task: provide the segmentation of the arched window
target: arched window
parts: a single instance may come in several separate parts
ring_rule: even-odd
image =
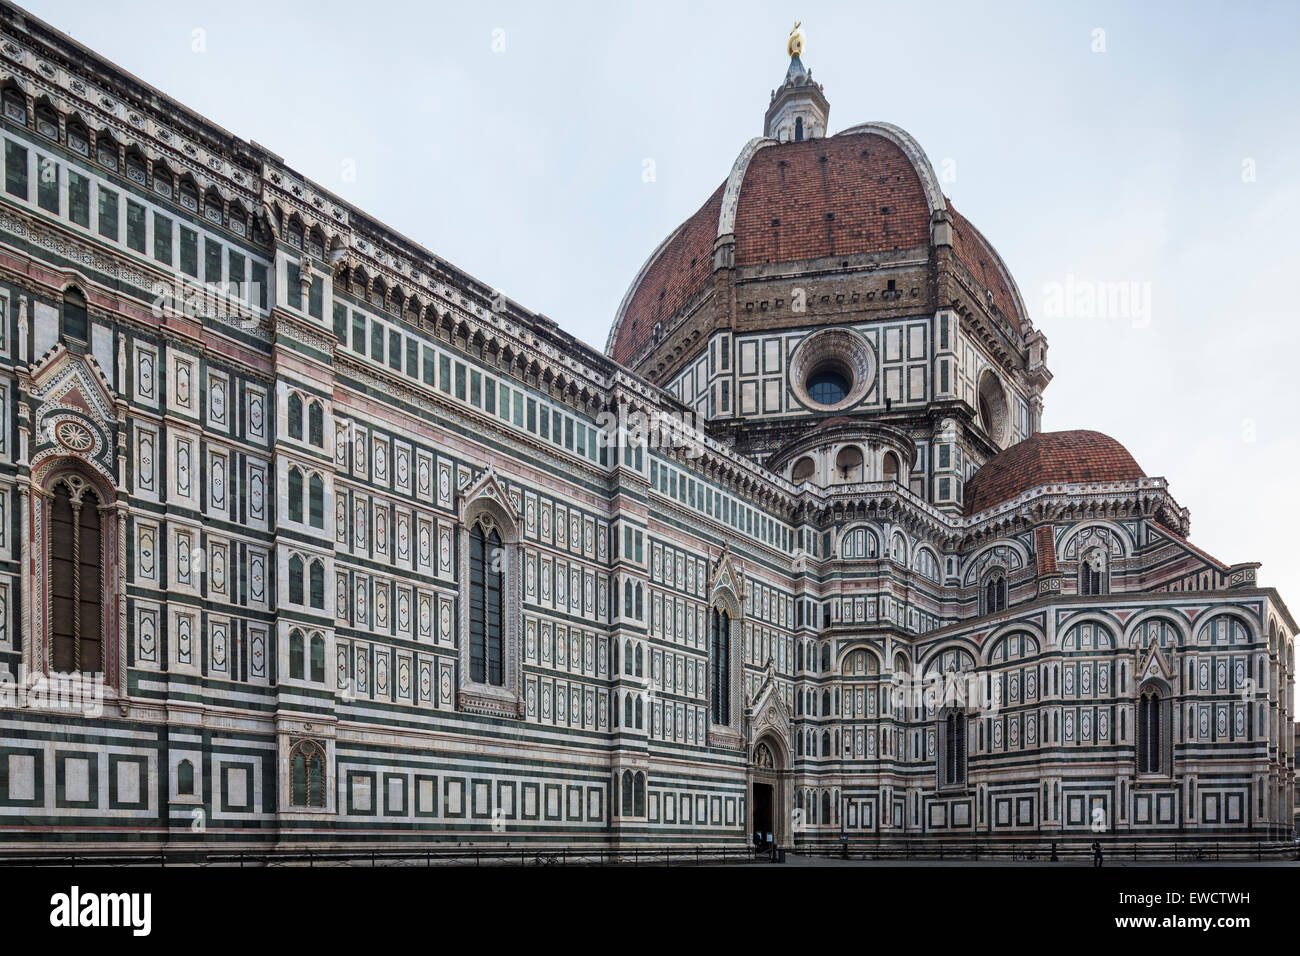
[[[323,636],[318,633],[312,636],[310,643],[310,680],[319,683],[323,683],[325,679],[325,644]]]
[[[823,790],[821,794],[821,822],[823,825],[833,823],[831,804],[831,795],[829,790]]]
[[[288,599],[290,603],[300,605],[304,603],[304,562],[300,555],[295,554],[290,557],[288,564]]]
[[[291,679],[300,680],[304,679],[304,634],[299,630],[295,629],[290,633],[289,642],[289,675]]]
[[[791,476],[794,483],[799,483],[803,481],[810,480],[814,477],[816,468],[814,460],[810,457],[803,457],[798,460],[793,467]]]
[[[97,673],[103,670],[102,639],[102,589],[101,520],[98,497],[80,479],[63,479],[54,488],[50,525],[50,561],[52,612],[52,670],[61,673]]]
[[[482,523],[478,523],[470,530],[470,617],[469,624],[471,681],[494,686],[504,686],[503,623],[503,575],[501,569],[502,541],[495,528],[486,531]]]
[[[632,695],[628,694],[624,700],[625,708],[625,714],[624,725],[629,729],[634,728],[635,724],[633,712],[633,700]]]
[[[863,453],[857,446],[845,446],[837,455],[835,462],[837,476],[841,482],[854,482],[862,480]]]
[[[300,741],[292,750],[290,759],[291,777],[291,806],[309,808],[325,808],[325,754],[320,745],[313,741]]]
[[[958,786],[966,783],[966,715],[956,709],[949,709],[941,715],[939,731],[939,763],[938,774],[940,786]]]
[[[822,646],[821,655],[821,671],[825,673],[829,673],[831,669],[831,647],[829,642]]]
[[[1007,604],[1007,587],[1005,575],[996,572],[987,579],[983,591],[983,605],[982,613],[988,614],[996,613],[1005,609]]]
[[[1079,565],[1079,594],[1089,596],[1101,595],[1109,592],[1109,579],[1108,556],[1106,552],[1100,549],[1091,549],[1081,557]]]
[[[117,171],[119,163],[119,146],[109,133],[101,132],[97,141],[96,157],[99,164],[111,170]]]
[[[308,431],[310,444],[321,448],[324,444],[323,429],[323,405],[319,402],[312,402],[309,408],[309,426]]]
[[[25,126],[27,122],[27,109],[25,95],[15,86],[8,86],[3,91],[3,108],[4,114],[8,119]]]
[[[729,695],[730,691],[730,618],[726,611],[715,607],[712,614],[712,626],[710,650],[711,678],[711,715],[713,723],[725,725],[730,723]]]
[[[287,408],[287,421],[288,431],[290,439],[303,440],[303,406],[301,398],[296,392],[291,392],[288,399]]]
[[[309,586],[310,606],[319,609],[324,609],[324,563],[319,560],[313,560],[310,567],[309,578]]]
[[[637,677],[644,677],[644,654],[643,647],[637,643],[635,650],[635,672]]]
[[[88,341],[89,332],[87,306],[85,296],[75,287],[69,287],[65,292],[63,297],[61,331],[63,337],[77,340],[84,343]]]
[[[622,777],[622,815],[631,817],[633,814],[634,798],[634,788],[633,775],[631,771],[624,771]]]
[[[634,815],[640,817],[645,815],[645,804],[646,776],[644,772],[640,772],[635,775],[634,782]]]
[[[637,730],[644,729],[644,711],[642,699],[638,696],[635,700],[635,725]]]
[[[184,759],[179,762],[177,769],[177,793],[180,795],[194,795],[194,770],[192,762],[188,759]]]
[[[289,520],[302,523],[303,517],[303,478],[302,473],[295,465],[288,470],[288,482],[287,503]]]
[[[37,104],[35,114],[37,131],[47,138],[57,141],[59,137],[57,116],[52,108],[46,103]]]
[[[1167,703],[1158,686],[1153,682],[1149,682],[1141,688],[1138,703],[1137,740],[1138,773],[1167,774],[1167,762],[1168,748],[1165,741],[1168,726]]]
[[[821,756],[826,757],[831,756],[831,737],[829,731],[823,731],[821,745]]]
[[[883,480],[897,482],[899,479],[900,471],[899,462],[897,456],[891,452],[887,452],[883,457],[882,474]]]
[[[85,156],[89,156],[89,147],[90,137],[86,127],[79,119],[69,119],[66,124],[67,142],[70,149],[79,154]]]
[[[319,474],[313,473],[308,482],[309,500],[308,512],[310,526],[318,528],[324,528],[324,495],[323,480]],[[300,515],[298,520],[302,520]]]
[[[798,142],[802,141],[804,137],[803,124],[802,117],[796,117],[795,130],[795,141]]]

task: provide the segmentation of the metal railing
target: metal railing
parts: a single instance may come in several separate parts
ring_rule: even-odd
[[[321,849],[299,848],[207,851],[193,848],[174,850],[97,850],[11,853],[0,851],[0,866],[116,867],[129,866],[178,866],[268,867],[277,866],[334,867],[347,866],[449,867],[632,866],[668,867],[745,864],[770,861],[771,852],[750,847],[728,846],[603,848],[599,847],[543,846],[514,848],[325,848]]]

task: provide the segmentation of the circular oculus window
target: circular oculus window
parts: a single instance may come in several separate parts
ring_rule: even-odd
[[[814,332],[797,347],[790,366],[791,386],[799,400],[808,407],[821,410],[847,408],[859,402],[865,395],[874,379],[875,361],[871,346],[857,333],[847,329],[837,328]]]

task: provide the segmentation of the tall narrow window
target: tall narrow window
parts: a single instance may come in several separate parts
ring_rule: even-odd
[[[287,503],[289,520],[297,522],[303,522],[303,479],[302,472],[296,467],[290,467],[288,474],[288,499]]]
[[[52,662],[54,671],[62,673],[95,673],[103,671],[102,634],[101,523],[98,498],[83,486],[61,481],[55,489],[52,505],[50,562],[52,607]]]
[[[948,710],[942,720],[940,731],[941,737],[939,779],[940,786],[954,786],[964,784],[966,780],[966,716],[958,710]]]
[[[308,482],[309,512],[309,522],[312,527],[323,528],[324,524],[324,496],[323,481],[320,475],[313,473]]]
[[[295,554],[290,557],[288,564],[288,581],[289,603],[300,605],[304,603],[304,567],[302,558]]]
[[[711,679],[711,715],[714,724],[730,724],[729,713],[729,683],[730,620],[726,611],[717,608],[713,610],[710,659],[712,672]]]
[[[1005,576],[996,573],[987,580],[984,590],[984,614],[996,613],[1005,609],[1007,601],[1007,588]]]
[[[1138,773],[1159,773],[1164,772],[1162,740],[1162,696],[1155,686],[1149,684],[1143,688],[1139,698],[1137,735],[1138,765]]]
[[[62,333],[65,338],[71,338],[83,342],[88,341],[88,317],[86,300],[80,291],[74,287],[70,287],[65,291],[62,310]]]
[[[194,795],[194,770],[192,762],[188,760],[183,760],[178,764],[177,775],[177,793],[181,795]]]
[[[1080,561],[1079,574],[1079,594],[1089,596],[1094,596],[1109,593],[1109,578],[1105,552],[1094,549],[1085,554]]]
[[[324,443],[323,432],[323,408],[320,402],[313,402],[309,408],[309,440],[312,445],[322,448]]]
[[[296,807],[315,808],[325,808],[325,757],[320,745],[312,741],[301,741],[294,748],[291,758],[291,805]]]
[[[310,642],[310,680],[319,683],[323,683],[325,679],[325,651],[324,638],[319,634],[314,634]]]
[[[470,662],[471,680],[477,683],[504,686],[503,655],[502,573],[501,568],[502,542],[495,528],[486,531],[482,523],[476,523],[470,533],[470,622]]]
[[[311,563],[309,575],[310,585],[310,604],[313,608],[324,609],[324,567],[323,562],[316,560]]]
[[[290,633],[289,642],[289,675],[291,679],[300,680],[304,679],[304,634],[299,630],[295,629]]]
[[[301,398],[296,392],[290,392],[287,404],[287,423],[289,438],[302,441],[303,435],[303,406]]]

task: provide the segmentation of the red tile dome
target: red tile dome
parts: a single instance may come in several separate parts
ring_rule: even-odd
[[[1053,432],[1040,432],[996,455],[983,465],[966,484],[964,501],[966,515],[975,514],[1015,497],[1033,488],[1048,484],[1126,481],[1147,477],[1127,448],[1109,436],[1089,429]]]
[[[1023,306],[1008,271],[990,244],[943,196],[929,159],[908,133],[890,124],[871,122],[825,138],[780,142],[760,137],[750,142],[737,158],[730,175],[706,202],[656,249],[629,288],[616,317],[605,351],[615,360],[631,366],[654,337],[658,325],[665,333],[677,317],[714,289],[714,246],[725,237],[734,238],[734,266],[740,268],[889,253],[904,250],[930,250],[932,218],[937,214],[951,221],[953,257],[989,294],[990,300],[1015,328],[1028,325]]]

